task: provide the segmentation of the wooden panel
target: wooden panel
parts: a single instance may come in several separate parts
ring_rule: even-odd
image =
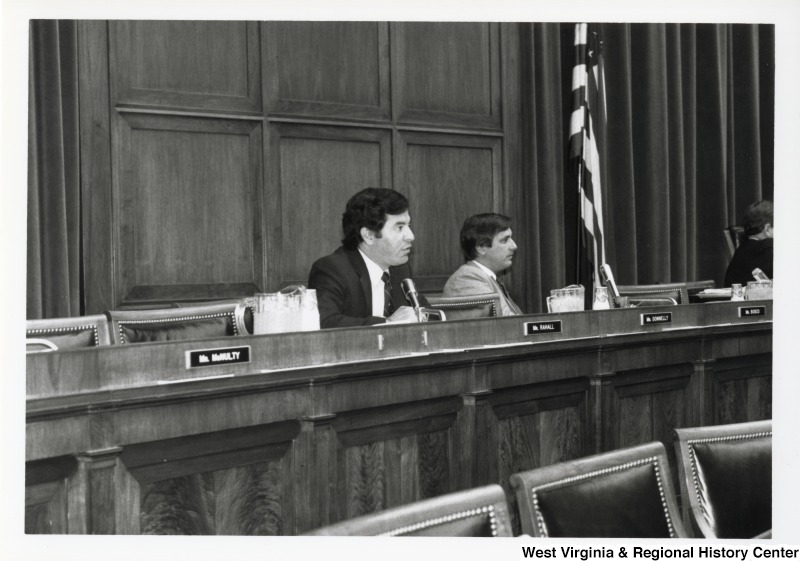
[[[656,440],[663,442],[667,448],[671,448],[673,429],[690,425],[692,420],[692,408],[691,381],[694,368],[689,364],[680,364],[651,369],[620,373],[610,386],[603,387],[613,392],[609,403],[611,423],[606,427],[609,431],[603,450],[636,445]]]
[[[465,219],[473,214],[498,210],[502,188],[501,169],[501,143],[499,139],[465,136],[406,132],[400,135],[399,181],[397,188],[409,198],[412,229],[415,233],[417,250],[412,254],[411,264],[415,277],[436,276],[442,278],[441,285],[463,262],[459,239],[460,229]]]
[[[253,122],[128,114],[117,118],[117,190],[115,196],[116,249],[120,266],[118,302],[127,304],[161,300],[187,300],[198,297],[221,298],[236,296],[227,289],[244,285],[254,288],[261,286],[262,255],[260,182],[261,174],[261,125]],[[177,285],[182,285],[185,290],[175,291]]]
[[[206,472],[144,484],[141,494],[141,514],[140,525],[142,534],[205,535],[282,535],[283,472],[285,468],[279,460],[210,472]]]
[[[524,85],[520,75],[524,49],[520,42],[519,33],[520,25],[515,22],[500,24],[501,50],[501,88],[503,143],[503,179],[504,189],[498,211],[515,219],[514,237],[521,255],[532,255],[531,249],[538,243],[539,220],[531,220],[529,211],[520,208],[530,209],[537,189],[530,180],[523,180],[523,169],[529,164],[530,144],[523,141],[522,132],[530,120],[522,111],[521,96],[531,91]],[[543,259],[521,259],[506,276],[505,283],[522,309],[531,313],[545,310],[540,283],[547,284],[547,277],[541,278],[539,268],[551,271],[551,275],[556,273],[554,263],[535,263]],[[559,160],[553,162],[554,167],[558,165]]]
[[[25,494],[25,534],[62,534],[67,533],[67,507],[66,488],[63,480],[26,485]]]
[[[772,362],[770,356],[758,355],[747,360],[726,359],[718,361],[713,372],[713,381],[711,389],[713,402],[712,416],[707,424],[723,424],[745,422],[768,419],[772,419]]]
[[[44,461],[26,463],[25,476],[25,534],[64,534],[69,533],[69,478],[75,473],[76,463],[74,459],[69,457],[59,457]],[[73,526],[78,526],[78,512],[72,512]]]
[[[315,260],[337,248],[342,237],[341,216],[350,197],[365,187],[380,187],[391,188],[391,137],[387,131],[349,128],[305,126],[282,124],[270,127],[268,204],[267,217],[269,246],[268,289],[273,290],[284,284],[295,282],[306,284],[311,266]]]
[[[339,520],[344,519],[447,493],[451,490],[449,456],[448,452],[450,439],[449,429],[389,439],[373,441],[359,446],[341,447],[339,457]]]
[[[285,533],[284,525],[291,527],[293,455],[289,446],[300,428],[297,423],[287,422],[211,433],[130,446],[124,450],[122,459],[138,485],[139,506],[128,514],[139,518],[139,530],[141,534],[222,535],[276,535]]]
[[[511,502],[512,524],[517,534],[521,531],[514,494],[510,487],[509,479],[512,474],[583,456],[588,444],[588,430],[586,405],[588,382],[579,380],[567,383],[544,384],[540,387],[526,386],[497,392],[488,398],[494,414],[490,422],[497,425],[491,434],[496,435],[497,442],[478,443],[479,451],[476,459],[479,471],[486,472],[481,483],[498,483],[503,486]],[[495,466],[481,466],[487,462],[494,462]]]
[[[112,171],[110,138],[111,134],[109,107],[109,74],[107,21],[78,21],[78,38],[80,126],[82,227],[84,286],[83,296],[86,314],[97,314],[114,307],[115,288],[112,266],[112,239],[109,231],[112,209]]]
[[[255,22],[199,21],[113,21],[109,24],[112,82],[114,86],[112,101],[118,107],[155,107],[183,111],[193,109],[229,113],[259,113],[261,106],[261,95],[258,27]]]
[[[266,69],[264,73],[267,96],[267,110],[270,116],[281,115],[298,115],[327,118],[385,120],[389,118],[388,24],[375,22],[308,22],[267,22],[263,24],[263,44]]]
[[[416,22],[392,24],[392,61],[395,119],[400,123],[422,123],[442,125],[466,126],[475,128],[500,129],[500,93],[499,34],[497,24],[474,23]]]
[[[337,455],[337,490],[335,519],[341,520],[453,491],[454,465],[450,458],[453,442],[456,414],[461,405],[460,400],[447,398],[350,412],[338,416],[333,423],[339,440]]]

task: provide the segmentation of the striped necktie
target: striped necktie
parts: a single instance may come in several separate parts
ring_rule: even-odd
[[[381,278],[384,284],[384,317],[389,317],[394,312],[394,308],[392,300],[391,289],[392,291],[390,275],[385,270]]]

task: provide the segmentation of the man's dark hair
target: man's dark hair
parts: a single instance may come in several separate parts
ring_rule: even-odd
[[[463,253],[466,261],[474,260],[477,256],[477,247],[491,247],[494,238],[498,233],[511,227],[511,220],[509,217],[495,213],[484,213],[471,216],[465,220],[460,233],[460,241]]]
[[[772,201],[768,200],[762,200],[748,206],[744,215],[744,227],[746,236],[755,235],[763,231],[765,225],[768,223],[774,226],[774,220],[773,215],[774,209]]]
[[[363,239],[360,233],[361,228],[365,227],[376,232],[379,238],[382,229],[386,222],[386,214],[396,215],[401,214],[408,210],[408,201],[405,196],[391,189],[377,188],[367,188],[352,196],[346,205],[346,209],[342,217],[342,226],[344,237],[342,241],[343,246],[348,249],[356,249]]]

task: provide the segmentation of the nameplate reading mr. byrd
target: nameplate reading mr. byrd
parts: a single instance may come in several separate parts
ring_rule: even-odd
[[[199,367],[242,363],[246,363],[250,362],[250,346],[238,346],[213,349],[186,351],[186,369]]]
[[[524,335],[535,335],[545,333],[561,333],[561,320],[554,320],[556,321],[536,322],[524,322]]]
[[[766,316],[766,306],[748,306],[744,307],[738,307],[738,314],[741,319],[741,317]]]
[[[659,313],[647,313],[641,314],[641,326],[649,325],[662,324],[667,324],[672,322],[672,312],[661,312]]]

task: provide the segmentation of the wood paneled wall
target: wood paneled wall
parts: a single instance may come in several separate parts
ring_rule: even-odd
[[[291,283],[305,283],[312,261],[336,248],[341,237],[341,217],[347,198],[365,186],[394,188],[408,196],[417,242],[411,265],[422,289],[437,290],[461,261],[457,234],[466,215],[493,210],[511,214],[519,185],[519,71],[516,64],[517,27],[513,24],[469,23],[150,21],[83,21],[79,23],[82,171],[86,313],[174,301],[212,300],[274,290]]]

